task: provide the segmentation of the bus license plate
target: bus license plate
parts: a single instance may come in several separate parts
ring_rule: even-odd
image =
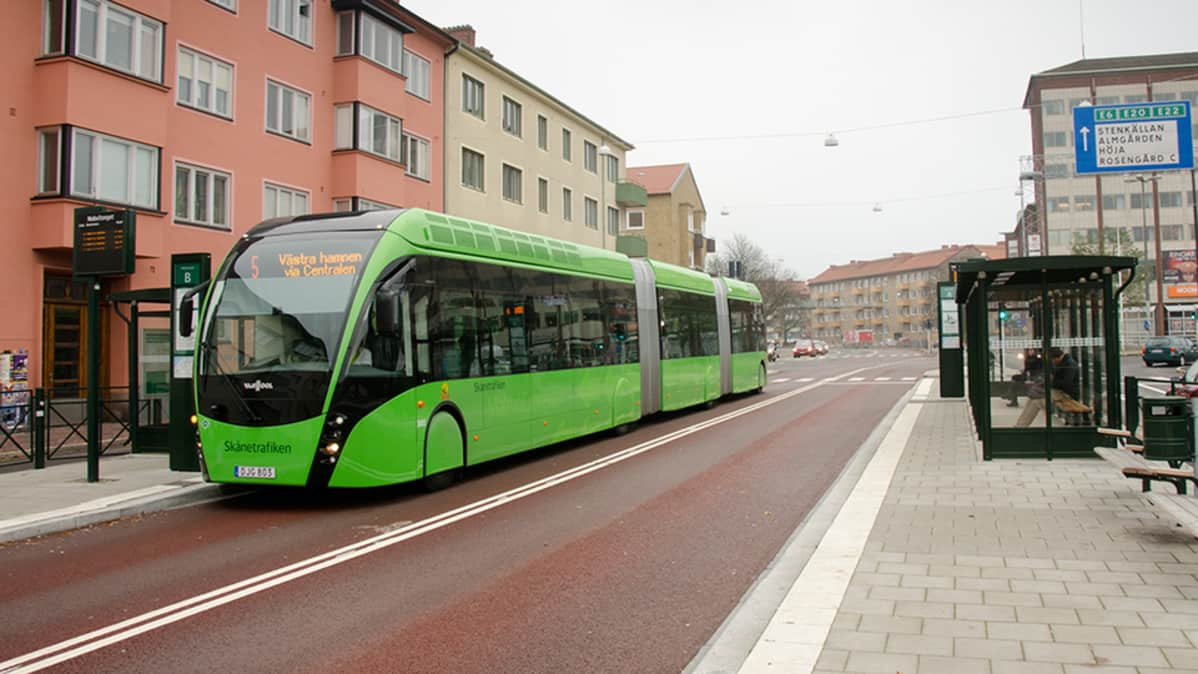
[[[270,479],[275,479],[276,475],[274,467],[268,466],[238,466],[234,465],[234,477],[247,478]]]

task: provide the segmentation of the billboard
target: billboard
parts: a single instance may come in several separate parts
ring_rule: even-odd
[[[1195,260],[1195,250],[1170,250],[1162,252],[1163,260],[1162,279],[1165,284],[1194,283],[1198,276],[1198,264]]]

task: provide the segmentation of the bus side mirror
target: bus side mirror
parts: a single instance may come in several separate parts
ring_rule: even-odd
[[[399,332],[400,324],[400,313],[399,290],[392,288],[383,288],[376,292],[375,300],[376,322],[376,329],[380,334],[389,335],[394,335]]]
[[[193,296],[189,294],[180,302],[178,321],[178,330],[181,337],[190,337],[193,331],[193,327],[192,323],[194,308],[194,303]]]

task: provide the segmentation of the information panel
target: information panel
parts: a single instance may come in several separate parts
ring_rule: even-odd
[[[1076,174],[1092,174],[1189,169],[1194,168],[1192,123],[1190,103],[1186,99],[1137,104],[1109,106],[1081,106],[1073,109]]]
[[[136,213],[132,209],[116,210],[99,207],[82,207],[75,209],[73,258],[73,271],[76,276],[108,276],[133,274],[134,270],[135,248],[134,238]]]

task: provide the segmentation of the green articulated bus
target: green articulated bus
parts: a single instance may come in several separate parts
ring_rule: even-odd
[[[712,403],[723,395],[762,389],[766,382],[764,325],[760,294],[753,284],[417,209],[281,217],[260,223],[239,240],[210,282],[191,293],[204,299],[198,325],[192,326],[193,296],[183,299],[178,321],[184,334],[196,331],[195,385],[197,446],[204,478],[217,482],[364,488],[423,479],[432,487],[450,483],[463,467],[607,429],[622,430],[648,414]]]

